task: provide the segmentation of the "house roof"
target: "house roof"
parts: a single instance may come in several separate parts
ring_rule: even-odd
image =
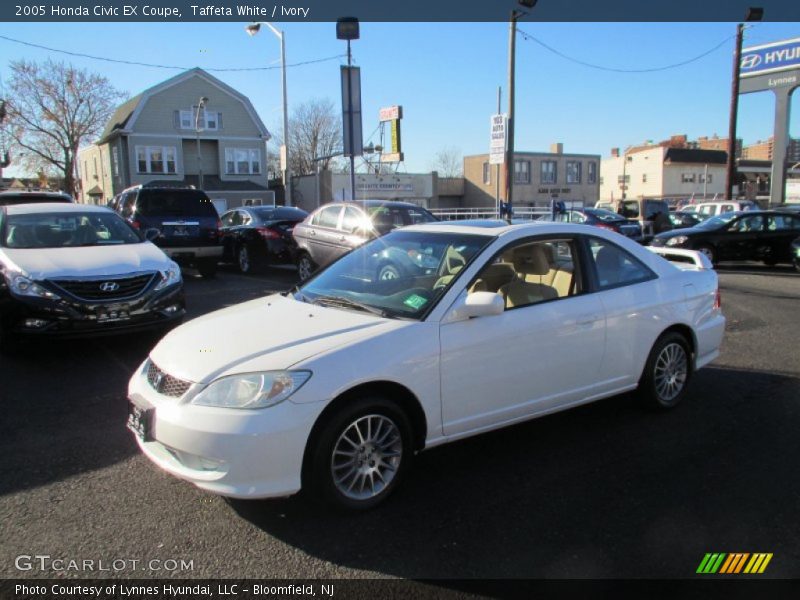
[[[727,155],[726,151],[714,150],[679,148],[668,148],[663,159],[665,163],[688,163],[711,164],[726,164],[727,160]]]
[[[143,94],[140,94],[128,100],[119,106],[115,111],[111,118],[106,125],[102,133],[98,143],[104,143],[117,131],[124,128],[131,116],[142,100]]]
[[[258,115],[248,97],[202,69],[195,67],[150,87],[122,104],[115,111],[105,128],[98,143],[105,143],[116,133],[131,127],[134,123],[142,107],[150,97],[168,88],[178,84],[192,77],[198,76],[242,102],[246,110],[265,139],[270,139],[271,135]]]

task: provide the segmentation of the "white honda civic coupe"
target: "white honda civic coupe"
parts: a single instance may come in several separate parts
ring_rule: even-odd
[[[129,381],[129,423],[143,452],[161,468],[206,490],[229,497],[256,498],[288,496],[304,488],[338,506],[365,510],[383,501],[400,483],[415,452],[634,389],[648,405],[667,410],[683,398],[693,372],[717,358],[726,321],[721,313],[717,276],[706,259],[692,251],[657,249],[687,262],[674,263],[618,234],[591,226],[557,223],[509,225],[499,220],[464,224],[435,223],[399,229],[352,251],[298,288],[220,310],[188,322],[165,336]],[[391,264],[395,277],[378,277]]]

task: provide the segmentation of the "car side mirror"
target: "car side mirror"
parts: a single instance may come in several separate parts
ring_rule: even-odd
[[[491,316],[502,314],[505,309],[505,302],[502,296],[498,293],[485,291],[476,291],[462,296],[458,299],[445,319],[446,322],[453,322],[467,320],[471,318]]]
[[[154,228],[150,228],[145,231],[145,239],[152,242],[159,237],[161,233],[158,229]]]

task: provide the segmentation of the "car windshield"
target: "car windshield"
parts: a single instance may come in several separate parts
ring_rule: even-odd
[[[618,214],[608,210],[602,209],[587,209],[585,212],[588,214],[593,216],[602,221],[607,222],[611,222],[624,220],[624,217]]]
[[[141,243],[142,239],[122,218],[111,212],[71,212],[67,213],[39,213],[8,215],[2,227],[2,245],[8,248],[30,249],[129,244]]]
[[[438,220],[433,215],[423,208],[402,206],[381,205],[379,206],[366,206],[365,209],[369,214],[375,228],[380,234],[384,234],[396,228],[411,225],[432,222]]]
[[[454,282],[461,271],[493,238],[489,236],[453,233],[410,231],[399,230],[360,246],[331,265],[296,291],[295,298],[302,301],[351,310],[364,311],[392,318],[422,319]]]
[[[272,207],[250,209],[250,214],[254,216],[255,220],[264,223],[277,220],[292,221],[301,221],[307,216],[306,212],[301,210],[292,208]]]
[[[725,213],[720,215],[708,218],[695,226],[696,228],[709,229],[715,229],[725,225],[735,218],[737,214],[733,212]]]

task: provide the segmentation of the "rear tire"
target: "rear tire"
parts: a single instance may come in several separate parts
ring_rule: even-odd
[[[303,252],[298,255],[297,264],[298,274],[301,284],[309,279],[310,279],[317,267],[317,265],[313,261],[308,253]]]
[[[655,343],[648,358],[638,386],[638,393],[644,404],[650,408],[661,410],[671,409],[679,403],[684,396],[692,374],[692,357],[689,344],[683,335],[673,331],[663,334]]]
[[[253,269],[251,253],[249,251],[246,245],[243,245],[238,248],[236,255],[238,268],[240,272],[244,274],[251,273]]]
[[[312,446],[308,486],[314,492],[314,496],[339,509],[358,511],[371,509],[386,500],[403,479],[412,457],[412,429],[408,418],[401,408],[384,398],[377,396],[360,398],[349,403],[331,417],[323,427]]]

